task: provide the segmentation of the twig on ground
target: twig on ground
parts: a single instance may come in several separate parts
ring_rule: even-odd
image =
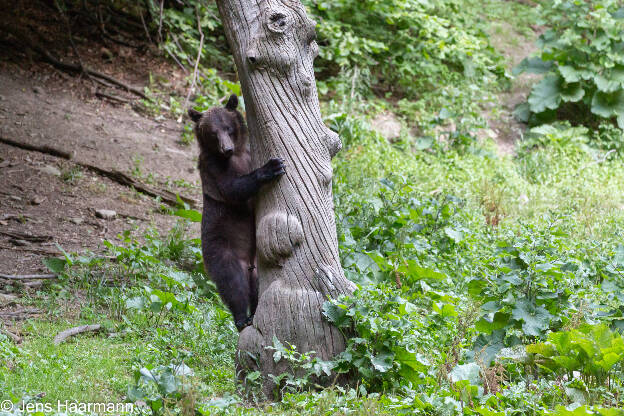
[[[26,309],[17,311],[9,312],[0,312],[0,317],[6,319],[22,320],[26,319],[31,316],[41,314],[42,311],[38,309]]]
[[[24,233],[16,231],[6,231],[0,230],[0,234],[1,234],[17,239],[38,243],[45,242],[53,240],[53,236],[42,235],[40,236]]]
[[[0,332],[5,334],[9,337],[17,344],[21,343],[22,339],[17,335],[5,328],[0,327]]]
[[[32,275],[10,275],[0,274],[0,279],[13,280],[47,280],[56,279],[59,277],[58,276],[54,274]]]
[[[114,101],[122,103],[131,103],[132,101],[128,99],[111,95],[98,91],[94,94],[100,98],[105,98]]]
[[[84,162],[72,161],[77,165],[89,170],[101,176],[104,176],[124,186],[131,187],[140,192],[154,198],[159,198],[165,203],[176,208],[179,204],[178,197],[175,193],[163,189],[157,188],[144,184],[125,174],[116,170],[109,170]],[[45,146],[38,146],[24,143],[20,143],[0,136],[0,142],[5,143],[20,148],[39,152],[63,158],[67,160],[71,159],[71,155],[69,155],[65,152]],[[198,201],[182,195],[178,195],[181,200],[193,207],[198,207]]]
[[[101,328],[101,324],[96,324],[94,325],[87,325],[71,328],[67,330],[60,332],[54,339],[54,345],[58,345],[65,341],[68,338],[82,333],[89,332],[98,332]]]
[[[62,255],[63,254],[59,251],[48,250],[36,248],[22,247],[10,246],[0,245],[0,249],[7,250],[19,251],[24,252],[30,252],[34,253],[47,255],[52,256]]]
[[[46,145],[38,146],[40,145],[33,145],[26,143],[20,142],[10,139],[4,137],[0,137],[0,142],[12,146],[21,148],[25,150],[36,151],[41,153],[48,154],[53,156],[62,158],[68,160],[72,160],[72,154],[69,152],[51,147]]]

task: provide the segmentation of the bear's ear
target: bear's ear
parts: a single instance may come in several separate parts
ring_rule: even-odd
[[[238,99],[237,95],[234,94],[230,96],[225,108],[231,111],[233,111],[237,109],[238,105]]]
[[[191,109],[188,110],[188,114],[192,121],[196,123],[201,119],[202,115],[202,113],[191,108]]]

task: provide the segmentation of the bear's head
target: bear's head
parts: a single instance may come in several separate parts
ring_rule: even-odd
[[[193,109],[189,109],[188,113],[190,118],[195,124],[195,132],[201,152],[221,157],[226,159],[230,158],[233,154],[244,149],[246,138],[246,129],[242,115],[237,111],[238,103],[238,99],[236,95],[231,95],[225,107],[220,107],[212,108],[202,113]]]

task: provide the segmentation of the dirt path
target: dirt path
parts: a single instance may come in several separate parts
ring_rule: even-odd
[[[137,113],[130,106],[118,107],[94,98],[84,99],[65,82],[57,82],[58,74],[50,68],[36,66],[31,70],[23,69],[22,65],[10,62],[0,62],[0,136],[23,143],[51,146],[72,153],[75,160],[107,168],[114,168],[154,185],[200,199],[196,166],[197,151],[195,146],[183,146],[178,143],[182,127],[174,121],[162,118],[158,121]],[[99,250],[104,239],[114,239],[122,230],[133,229],[137,235],[150,225],[165,233],[176,219],[162,214],[156,201],[110,180],[80,169],[72,162],[35,152],[26,151],[0,143],[0,273],[13,274],[43,271],[41,260],[56,251],[56,243],[68,251]],[[97,209],[115,210],[118,214],[115,220],[103,220],[94,216]],[[27,242],[28,238],[16,238],[22,234],[45,236],[45,242]]]
[[[512,113],[517,105],[526,101],[532,85],[538,77],[527,74],[522,74],[512,80],[510,90],[500,93],[496,102],[492,102],[488,111],[484,114],[487,119],[490,130],[494,133],[493,137],[497,145],[499,156],[515,155],[515,143],[523,137],[526,126],[515,119]],[[530,36],[519,32],[507,22],[499,22],[492,25],[490,40],[495,48],[505,56],[509,72],[526,57],[532,54],[537,50],[535,42],[539,34],[534,32]]]

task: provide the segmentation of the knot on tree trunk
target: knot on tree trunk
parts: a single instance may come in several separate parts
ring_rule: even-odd
[[[265,261],[268,265],[283,266],[283,259],[291,256],[295,247],[300,245],[304,239],[303,230],[301,224],[295,216],[280,212],[272,212],[262,218],[257,227],[257,246],[261,261]]]

